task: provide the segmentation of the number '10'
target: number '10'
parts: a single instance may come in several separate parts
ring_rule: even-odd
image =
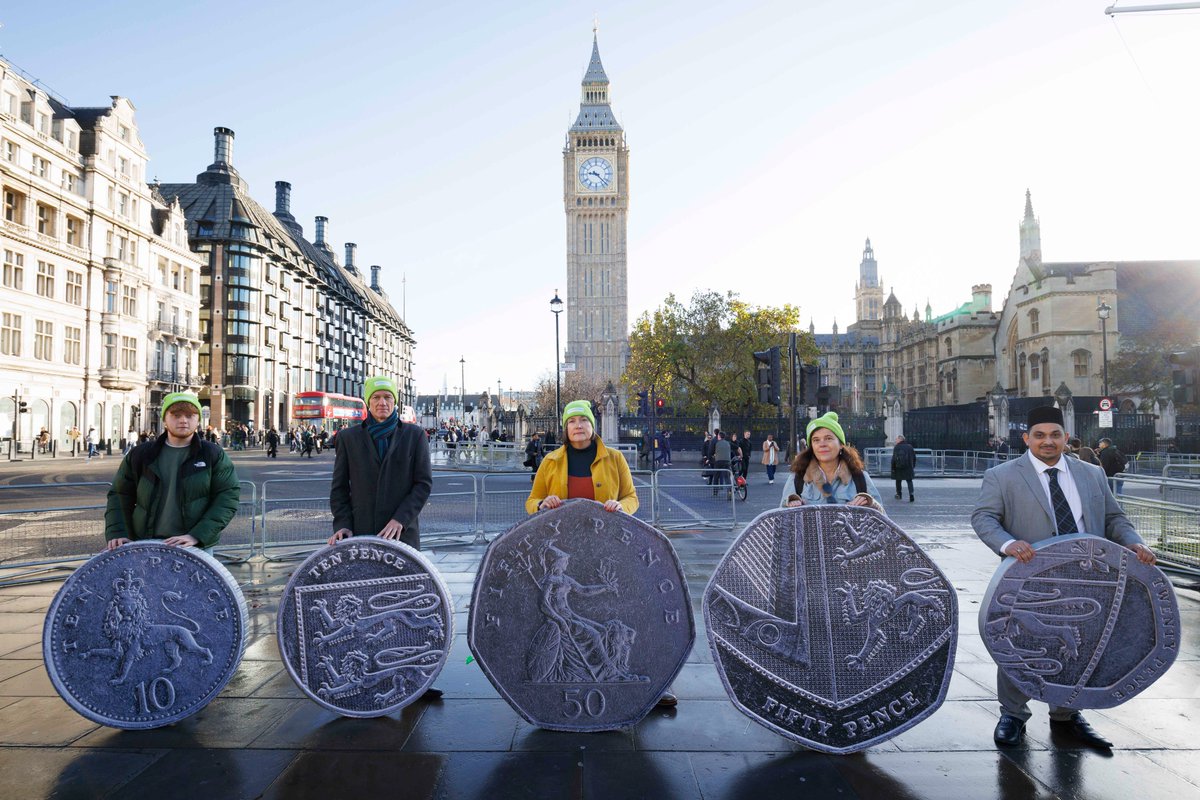
[[[153,711],[162,711],[168,709],[174,704],[176,697],[175,688],[169,679],[160,676],[152,680],[148,688],[145,681],[138,684],[135,691],[139,704],[141,713],[149,714]]]

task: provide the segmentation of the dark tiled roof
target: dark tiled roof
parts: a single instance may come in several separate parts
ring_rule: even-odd
[[[1200,342],[1200,261],[1116,262],[1117,294],[1117,318],[1121,335],[1134,337],[1151,335],[1167,326],[1172,330],[1190,331],[1192,342]]]
[[[870,345],[879,346],[879,337],[874,335],[868,335],[856,332],[839,333],[836,337],[836,346],[863,346]],[[835,346],[835,336],[831,333],[826,334],[814,334],[814,341],[818,348],[822,350],[830,349]]]

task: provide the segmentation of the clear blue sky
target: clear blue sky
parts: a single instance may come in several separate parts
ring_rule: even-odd
[[[1197,115],[1193,82],[1200,69],[1200,16],[1104,17],[1107,0],[820,2],[732,2],[288,3],[12,3],[0,10],[0,52],[77,105],[101,105],[114,93],[132,99],[154,174],[169,182],[189,180],[211,161],[214,125],[236,130],[235,163],[259,202],[271,207],[275,179],[293,182],[293,211],[311,237],[314,215],[330,216],[332,242],[357,241],[361,264],[382,264],[384,285],[398,309],[406,274],[408,320],[418,336],[416,382],[423,393],[459,384],[459,357],[466,356],[467,391],[530,386],[553,366],[553,321],[547,302],[565,283],[561,150],[590,52],[593,14],[599,14],[601,54],[612,83],[613,104],[631,145],[630,317],[657,306],[668,292],[735,289],[754,303],[797,303],[821,331],[853,322],[852,294],[864,238],[871,236],[883,279],[909,311],[929,300],[938,314],[969,298],[972,283],[991,282],[998,306],[1012,281],[1025,188],[1032,189],[1047,260],[1197,257]]]

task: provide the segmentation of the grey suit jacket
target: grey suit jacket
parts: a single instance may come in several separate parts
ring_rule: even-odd
[[[984,475],[981,493],[972,515],[972,527],[983,542],[1000,555],[1001,547],[1013,538],[1032,543],[1052,537],[1056,530],[1053,512],[1036,470],[1027,455],[991,468]],[[1064,455],[1059,465],[1067,468],[1080,496],[1085,533],[1101,536],[1126,546],[1143,542],[1141,538],[1112,495],[1104,471],[1098,467]]]

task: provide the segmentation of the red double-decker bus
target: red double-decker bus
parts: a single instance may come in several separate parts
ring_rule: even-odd
[[[363,399],[334,393],[311,391],[297,393],[293,402],[291,417],[296,424],[313,425],[332,432],[351,424],[365,420],[367,412]]]

